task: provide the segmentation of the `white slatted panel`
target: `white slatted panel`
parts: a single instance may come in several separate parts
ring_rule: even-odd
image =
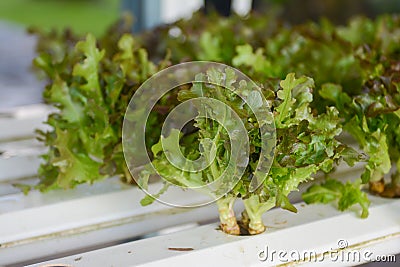
[[[35,129],[45,129],[48,127],[43,123],[52,109],[41,104],[15,108],[9,110],[0,112],[0,181],[10,181],[25,177],[30,177],[36,174],[40,161],[38,155],[44,152],[44,147],[35,140]]]
[[[40,104],[28,106],[15,108],[5,111],[0,111],[0,140],[8,139],[12,139],[27,138],[34,136],[34,129],[38,128],[42,128],[45,126],[41,123],[46,120],[47,116],[51,110],[48,106]]]
[[[45,152],[45,148],[35,139],[25,139],[23,140],[14,141],[6,142],[0,142],[0,151],[2,152],[0,155],[0,181],[9,181],[25,177],[30,177],[36,175],[38,167],[40,163],[40,158],[37,156]]]
[[[236,237],[227,235],[216,229],[216,224],[209,225],[171,234],[132,242],[86,253],[83,253],[31,266],[67,265],[76,266],[125,266],[172,266],[176,267],[197,266],[274,266],[278,265],[287,266],[296,266],[306,262],[306,266],[353,266],[366,262],[364,256],[360,258],[348,256],[372,252],[371,258],[382,255],[388,256],[400,252],[400,200],[388,200],[372,197],[373,202],[368,219],[358,219],[352,212],[340,213],[334,207],[326,205],[309,205],[297,204],[298,215],[277,209],[269,212],[264,216],[264,222],[270,227],[265,233],[255,236]],[[296,264],[288,254],[292,251],[299,252],[308,251],[315,252],[316,257]],[[347,250],[337,252],[339,240],[345,240],[349,246]],[[260,261],[258,257],[261,251],[265,249],[267,245],[269,258],[265,261]],[[274,256],[271,261],[271,251],[280,251],[287,252],[286,256]],[[347,252],[350,254],[338,254]]]
[[[0,265],[4,265],[58,254],[99,245],[128,239],[153,232],[167,227],[180,225],[192,222],[203,222],[216,219],[217,209],[211,205],[196,209],[187,209],[171,207],[158,203],[145,207],[140,206],[139,201],[144,195],[142,191],[137,188],[122,185],[117,179],[109,179],[94,189],[87,185],[82,186],[76,190],[53,192],[44,195],[34,191],[26,197],[20,194],[0,199],[0,209],[6,209],[13,205],[13,212],[0,213]],[[177,191],[173,194],[173,198],[180,198],[184,196],[181,190]],[[187,205],[198,203],[202,199],[187,199]],[[83,192],[88,189],[92,192]]]

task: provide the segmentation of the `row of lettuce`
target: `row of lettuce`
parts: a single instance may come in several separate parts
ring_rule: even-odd
[[[44,91],[44,101],[57,107],[58,111],[48,117],[48,123],[53,130],[39,133],[39,137],[49,149],[39,170],[40,182],[36,187],[44,191],[59,188],[70,188],[81,183],[89,183],[112,176],[121,176],[128,182],[134,182],[124,159],[122,145],[122,124],[129,101],[141,84],[155,73],[179,62],[197,60],[217,61],[238,68],[258,84],[273,113],[273,118],[265,118],[264,124],[273,123],[276,130],[275,152],[268,174],[258,171],[257,165],[261,155],[262,125],[244,100],[223,87],[210,84],[222,84],[246,96],[248,101],[257,102],[253,87],[237,81],[231,69],[210,70],[203,74],[207,82],[200,93],[196,84],[171,92],[159,101],[149,116],[146,131],[146,143],[154,167],[164,179],[165,186],[161,193],[173,184],[187,187],[204,185],[214,181],[229,167],[232,148],[229,134],[215,121],[203,116],[195,117],[193,130],[183,134],[178,132],[182,152],[190,160],[209,155],[214,148],[216,157],[210,166],[198,173],[183,171],[171,165],[160,147],[160,133],[162,124],[171,109],[183,101],[202,96],[217,99],[232,108],[240,117],[249,137],[250,154],[244,168],[244,174],[230,192],[217,201],[222,230],[231,234],[240,234],[240,229],[251,234],[261,233],[266,229],[261,218],[263,213],[274,207],[297,211],[288,198],[289,193],[297,189],[300,183],[312,179],[312,175],[319,171],[329,174],[342,159],[352,166],[358,161],[366,162],[361,178],[344,184],[328,177],[323,183],[313,185],[302,195],[306,203],[337,201],[340,210],[344,210],[355,204],[361,205],[361,217],[368,217],[369,200],[362,190],[363,185],[369,185],[371,191],[386,197],[399,197],[400,190],[400,17],[386,15],[376,19],[354,18],[345,26],[335,26],[326,20],[291,27],[280,23],[272,17],[258,16],[221,18],[215,15],[205,16],[197,12],[190,20],[184,20],[135,36],[129,33],[130,27],[126,19],[117,23],[103,36],[96,40],[91,34],[85,37],[75,35],[69,31],[45,33],[36,31],[39,37],[38,47],[39,55],[34,62],[39,75],[44,75],[49,82]],[[362,153],[357,152],[336,138],[344,131],[348,133],[357,141]],[[245,210],[239,224],[233,211],[233,204],[238,198],[244,201]],[[139,178],[141,186],[147,187],[150,176],[154,174],[154,170],[145,167]],[[264,179],[263,185],[254,190],[250,190],[253,177]],[[150,204],[154,199],[149,196],[141,204]],[[222,121],[230,120],[227,116],[220,114]],[[389,180],[382,179],[392,173]]]

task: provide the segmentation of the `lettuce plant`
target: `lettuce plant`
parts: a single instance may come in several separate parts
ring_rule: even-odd
[[[341,132],[337,108],[331,107],[327,108],[326,112],[317,116],[313,115],[310,107],[313,97],[312,92],[314,85],[313,79],[303,76],[297,79],[294,74],[290,74],[278,84],[273,82],[270,87],[260,90],[274,112],[273,118],[264,117],[261,121],[256,118],[246,102],[260,103],[258,91],[243,80],[238,82],[228,67],[224,72],[211,69],[206,73],[203,87],[195,83],[190,89],[180,91],[179,100],[185,100],[200,97],[213,98],[226,104],[238,114],[249,136],[250,153],[247,158],[240,158],[238,166],[245,166],[245,171],[233,188],[223,195],[216,199],[222,230],[227,233],[237,235],[241,232],[232,206],[237,199],[242,199],[245,207],[242,223],[249,234],[257,234],[266,230],[261,217],[268,210],[274,207],[279,207],[295,212],[296,208],[290,202],[288,198],[289,193],[298,189],[299,184],[312,178],[317,171],[330,172],[337,162],[343,159],[351,165],[360,158],[358,153],[335,139]],[[141,174],[139,185],[147,187],[150,175],[157,174],[163,178],[165,185],[161,193],[173,184],[188,188],[204,185],[216,181],[231,164],[230,151],[240,140],[235,138],[231,139],[220,123],[210,119],[217,109],[207,104],[198,104],[199,116],[195,118],[196,131],[186,136],[177,129],[168,136],[161,136],[164,141],[173,140],[172,135],[180,135],[181,150],[189,161],[202,155],[208,157],[214,149],[216,157],[211,162],[210,166],[200,172],[191,172],[177,168],[170,163],[159,142],[152,149],[155,156],[152,162],[153,168],[148,166]],[[273,123],[276,127],[276,146],[272,154],[262,155],[262,132],[260,127]],[[359,194],[355,202],[350,204],[360,203],[363,209],[363,216],[367,215],[368,200],[363,193],[358,190]],[[270,169],[261,171],[257,168],[260,157],[270,157],[271,163]],[[225,124],[233,124],[232,118],[223,114],[217,114]],[[226,188],[230,181],[225,178],[220,183],[216,191]],[[149,195],[141,203],[150,204],[156,197]],[[209,190],[201,190],[205,195],[216,196],[215,191]],[[254,179],[263,182],[256,188],[251,187]],[[234,86],[233,92],[221,85]],[[239,93],[247,97],[246,101],[239,97]],[[349,194],[345,198],[354,198],[355,194]],[[273,144],[275,140],[266,138]],[[235,168],[231,176],[238,172]],[[205,114],[199,110],[206,110]]]
[[[57,111],[50,115],[46,123],[52,127],[50,131],[39,131],[39,139],[43,141],[49,150],[47,154],[43,155],[44,161],[39,170],[40,182],[37,187],[42,190],[46,190],[54,188],[70,188],[81,183],[91,183],[97,180],[117,175],[123,177],[129,182],[133,181],[125,164],[122,149],[121,139],[123,118],[129,100],[142,82],[168,64],[166,60],[157,65],[148,60],[147,51],[139,47],[131,35],[124,35],[119,39],[117,51],[113,54],[106,53],[104,49],[98,49],[95,37],[89,34],[86,39],[78,42],[74,48],[59,54],[60,59],[52,57],[48,54],[43,54],[35,59],[34,64],[46,73],[50,84],[46,87],[43,94],[45,102],[56,107]],[[158,137],[159,123],[168,107],[163,107],[162,102],[157,111],[153,113],[149,121],[149,145],[155,143]]]

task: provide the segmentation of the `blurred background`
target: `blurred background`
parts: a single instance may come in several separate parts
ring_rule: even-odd
[[[11,1],[0,1],[0,111],[11,107],[41,102],[41,92],[44,84],[38,80],[31,71],[31,62],[35,55],[35,37],[26,33],[27,27],[32,26],[45,30],[70,28],[74,32],[82,34],[89,32],[99,36],[115,21],[120,17],[123,12],[130,12],[135,16],[135,21],[132,31],[137,32],[165,23],[170,23],[181,18],[189,18],[194,11],[201,9],[207,12],[217,10],[222,16],[228,16],[233,12],[245,16],[252,10],[259,13],[275,12],[282,19],[292,24],[301,23],[310,20],[317,20],[322,16],[327,17],[337,24],[342,24],[355,14],[361,14],[372,17],[382,13],[400,12],[400,0],[327,0],[323,1],[317,0],[217,0],[94,0],[13,0]]]

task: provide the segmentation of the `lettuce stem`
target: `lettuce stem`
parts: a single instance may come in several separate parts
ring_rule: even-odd
[[[234,202],[236,201],[236,197],[232,196],[225,196],[217,200],[217,204],[219,213],[220,221],[222,230],[226,233],[233,235],[239,235],[240,233],[240,229],[235,216],[233,208]]]
[[[243,200],[245,205],[244,220],[246,220],[248,215],[248,222],[249,220],[248,229],[249,233],[252,235],[258,234],[264,232],[266,228],[262,220],[262,215],[267,211],[275,206],[276,202],[275,197],[271,197],[265,202],[260,202],[258,195],[253,195],[248,198]]]

